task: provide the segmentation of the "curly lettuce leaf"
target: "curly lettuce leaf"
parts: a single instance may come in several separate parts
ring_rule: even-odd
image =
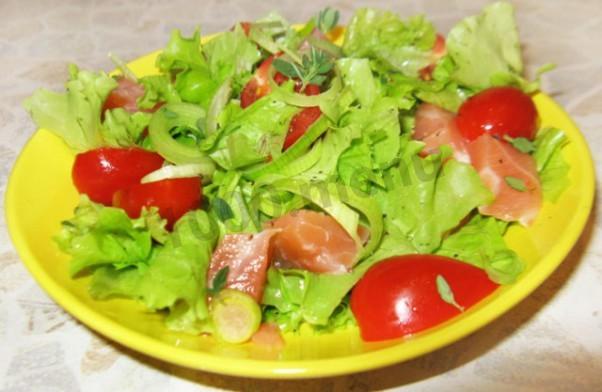
[[[524,269],[524,263],[514,251],[508,248],[503,237],[509,223],[479,215],[475,215],[467,224],[445,239],[436,253],[445,256],[454,258],[473,265],[486,271],[490,279],[500,284],[512,284]]]
[[[514,8],[510,3],[498,2],[485,7],[481,14],[465,18],[449,32],[446,43],[448,53],[456,66],[452,77],[462,85],[477,89],[483,89],[491,86],[497,78],[499,84],[505,84],[509,81],[519,79],[523,71],[523,65],[520,48],[520,44],[517,26],[514,17]]]
[[[212,98],[218,90],[219,86],[227,80],[232,80],[235,92],[238,93],[251,74],[254,64],[261,59],[261,54],[256,46],[248,39],[239,27],[232,31],[223,33],[213,38],[201,48],[199,31],[197,30],[191,38],[183,38],[178,30],[174,31],[170,41],[164,51],[157,59],[157,66],[164,72],[176,73],[175,89],[185,102],[196,103],[207,109]],[[172,89],[166,89],[163,84],[151,91],[157,91],[168,98],[173,96]],[[153,97],[146,94],[142,101],[154,102]]]
[[[455,68],[455,66],[449,57],[444,57],[437,64],[432,75],[432,80],[427,81],[398,74],[386,74],[381,76],[387,81],[384,83],[388,95],[396,99],[399,108],[407,110],[412,109],[416,103],[417,99],[423,102],[428,102],[451,111],[456,112],[460,106],[470,94],[471,90],[459,86],[457,81],[452,79],[452,73]]]
[[[90,287],[91,296],[96,299],[107,299],[113,297],[125,297],[139,300],[150,310],[167,310],[166,325],[173,330],[195,333],[208,331],[210,327],[206,296],[206,274],[213,248],[217,239],[217,230],[215,223],[205,211],[195,210],[184,215],[175,225],[173,233],[169,235],[164,245],[155,247],[147,263],[134,266],[124,269],[117,269],[112,266],[104,266],[95,270]]]
[[[381,97],[376,100],[370,108],[355,108],[350,110],[341,125],[351,128],[350,133],[358,135],[363,141],[353,143],[349,149],[341,155],[338,165],[339,174],[344,178],[351,179],[353,171],[361,169],[368,172],[374,169],[385,169],[391,166],[397,158],[401,146],[400,141],[401,126],[399,120],[399,112],[393,99],[386,97]],[[362,156],[362,152],[368,152],[368,156]],[[367,164],[369,159],[371,164]]]
[[[102,126],[102,136],[105,143],[110,146],[119,147],[127,147],[141,143],[143,131],[148,127],[152,115],[150,113],[140,112],[131,113],[121,108],[116,109],[107,110],[104,115],[104,120]]]
[[[144,88],[145,94],[137,100],[137,106],[141,109],[151,109],[160,103],[177,103],[182,101],[170,79],[167,75],[148,75],[137,80]]]
[[[93,202],[86,196],[82,195],[73,217],[66,221],[62,222],[61,229],[55,240],[62,251],[73,257],[70,263],[70,274],[74,276],[90,268],[109,264],[117,270],[146,263],[150,256],[153,237],[159,241],[163,240],[165,233],[165,221],[159,217],[156,209],[144,212],[139,219],[130,219],[122,209],[104,206]]]
[[[220,139],[210,155],[220,166],[227,170],[231,170],[259,163],[265,162],[269,156],[274,159],[280,155],[285,136],[292,116],[298,112],[298,108],[284,103],[267,95],[239,113],[226,124],[222,131]]]
[[[407,249],[408,242],[419,253],[431,253],[440,245],[443,235],[454,227],[476,207],[488,204],[491,200],[492,194],[482,182],[478,174],[472,166],[451,159],[447,160],[447,154],[437,154],[422,158],[418,154],[422,148],[422,143],[411,141],[405,147],[398,166],[389,170],[385,179],[387,191],[377,192],[375,196],[386,216],[385,223],[390,233],[400,233],[403,237],[395,236],[402,241],[400,249]]]
[[[208,69],[208,65],[202,51],[200,39],[200,31],[198,28],[190,38],[183,37],[180,31],[176,29],[172,31],[170,39],[167,45],[162,52],[157,58],[156,65],[159,70],[164,73],[176,73],[184,70],[193,69],[199,69],[204,70]]]
[[[378,86],[373,76],[369,59],[365,58],[343,58],[336,61],[336,68],[340,73],[345,86],[349,87],[362,107],[371,107],[379,94]]]
[[[376,60],[391,70],[398,71],[408,76],[417,76],[420,69],[428,65],[432,59],[430,51],[435,41],[436,33],[434,26],[422,16],[412,17],[403,22],[395,13],[368,8],[363,8],[356,11],[346,30],[343,46],[343,52],[348,57],[368,57]]]
[[[269,268],[267,276],[268,276],[262,303],[266,308],[265,312],[266,321],[276,323],[284,332],[297,331],[303,322],[324,330],[328,330],[353,325],[355,321],[344,298],[349,282],[353,280],[352,274],[339,275],[317,274],[302,270],[279,269]]]
[[[553,202],[557,200],[569,184],[568,174],[570,167],[564,158],[562,153],[563,147],[569,142],[565,134],[560,130],[555,128],[551,128],[540,131],[537,136],[535,142],[535,149],[533,156],[536,162],[538,172],[542,187],[544,198]]]
[[[253,67],[261,58],[261,53],[257,47],[245,34],[239,26],[233,31],[223,33],[210,40],[204,47],[204,51],[212,78],[220,84],[228,79],[232,79],[235,91],[240,91],[246,81],[251,74]]]
[[[254,233],[260,231],[259,219],[256,213],[251,207],[251,183],[242,179],[241,173],[234,171],[217,171],[214,176],[211,184],[203,189],[204,196],[209,200],[209,208],[210,214],[214,217],[220,228],[223,234],[236,233]]]
[[[66,85],[66,93],[58,93],[43,89],[39,89],[29,98],[23,104],[38,127],[48,129],[63,139],[68,146],[79,152],[88,150],[102,146],[104,142],[102,134],[101,117],[102,106],[110,92],[117,87],[117,82],[103,72],[96,73],[79,69],[72,63],[69,68],[70,78]]]

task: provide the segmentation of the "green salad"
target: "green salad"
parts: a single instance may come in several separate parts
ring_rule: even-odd
[[[37,91],[24,104],[36,124],[55,133],[74,151],[73,182],[82,197],[72,217],[64,222],[55,239],[61,250],[72,257],[68,270],[75,279],[90,275],[90,295],[99,301],[122,296],[142,302],[148,309],[163,313],[168,329],[196,334],[211,334],[233,343],[246,342],[269,325],[283,332],[297,332],[303,323],[327,333],[357,324],[365,340],[382,340],[411,334],[457,315],[501,285],[513,284],[524,268],[523,260],[503,241],[508,225],[531,225],[544,201],[554,202],[567,186],[568,166],[561,153],[568,140],[560,129],[538,129],[538,116],[531,97],[539,88],[539,74],[552,68],[543,65],[535,81],[526,80],[513,7],[503,2],[488,5],[480,14],[463,19],[444,37],[425,16],[401,17],[388,11],[369,8],[357,9],[346,27],[339,27],[339,13],[329,7],[296,28],[275,12],[253,22],[242,22],[202,43],[198,28],[189,38],[176,29],[156,61],[156,75],[136,75],[118,58],[116,75],[82,70],[72,64],[65,92]],[[414,316],[399,313],[400,293],[408,307]]]

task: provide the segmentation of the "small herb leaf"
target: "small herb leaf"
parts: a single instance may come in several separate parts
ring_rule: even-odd
[[[326,76],[333,68],[334,64],[331,58],[325,53],[312,47],[311,48],[310,53],[303,56],[300,62],[300,64],[287,61],[282,58],[275,58],[272,64],[277,71],[290,78],[294,78],[300,80],[302,84],[302,90],[308,83],[320,85],[326,80]]]
[[[212,202],[212,208],[215,213],[219,219],[223,222],[233,218],[234,214],[231,208],[227,202],[223,199],[219,197],[215,197]]]
[[[225,286],[226,284],[229,271],[229,267],[226,266],[219,270],[213,279],[212,283],[212,287],[208,288],[207,291],[209,295],[214,296],[218,294]]]
[[[316,18],[316,24],[319,30],[324,33],[327,33],[333,29],[337,24],[340,18],[340,14],[338,10],[335,10],[329,7],[327,7],[319,12]]]
[[[448,283],[442,275],[437,275],[436,280],[436,284],[438,292],[442,300],[447,303],[455,307],[460,311],[464,311],[464,307],[460,306],[456,301],[453,293]]]
[[[314,77],[308,82],[312,84],[320,85],[325,81],[326,77],[323,75],[318,75]]]
[[[528,139],[523,137],[513,138],[510,137],[506,135],[504,138],[504,140],[508,141],[511,145],[521,152],[529,154],[535,151],[535,146],[533,142],[532,142]]]
[[[524,180],[523,180],[519,178],[510,176],[503,177],[505,181],[511,188],[520,192],[524,192],[528,190],[525,184]]]
[[[297,70],[297,68],[291,63],[279,58],[275,58],[272,64],[277,71],[288,77],[299,77]]]

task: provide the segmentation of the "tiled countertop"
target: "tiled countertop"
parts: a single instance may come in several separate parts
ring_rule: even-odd
[[[20,262],[8,238],[4,216],[0,217],[0,391],[193,391],[214,389],[311,391],[346,390],[359,391],[379,389],[490,391],[506,390],[525,391],[600,391],[602,375],[602,228],[594,210],[582,238],[557,271],[533,294],[501,318],[474,334],[448,347],[408,362],[372,372],[334,378],[294,382],[284,381],[260,381],[221,376],[182,368],[149,358],[106,340],[81,325],[54,304],[37,285]],[[0,0],[0,184],[3,194],[9,172],[19,151],[34,131],[34,126],[19,103],[37,87],[60,88],[66,78],[66,63],[74,62],[85,68],[109,70],[112,66],[106,55],[110,50],[125,59],[131,59],[164,46],[171,28],[178,27],[189,33],[199,23],[206,34],[229,28],[235,21],[253,19],[275,9],[290,19],[303,21],[328,3],[319,1],[217,1],[37,0]],[[545,77],[544,89],[563,105],[580,127],[590,143],[598,172],[602,171],[602,48],[602,0],[515,1],[526,60],[531,69],[544,62],[555,62],[559,67]],[[478,11],[488,1],[466,0],[442,1],[434,0],[354,2],[339,0],[329,3],[342,11],[344,21],[362,3],[391,9],[405,15],[426,13],[444,33],[461,17]]]

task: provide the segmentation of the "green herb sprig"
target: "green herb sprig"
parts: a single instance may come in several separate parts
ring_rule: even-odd
[[[297,64],[285,60],[281,58],[276,58],[272,64],[277,71],[290,78],[295,78],[300,80],[302,84],[302,89],[309,84],[315,84],[319,86],[325,82],[327,75],[332,69],[334,64],[329,56],[323,52],[312,47],[309,53],[303,56],[301,60],[301,64]]]
[[[324,8],[326,9],[321,10],[315,18],[315,23],[317,27],[321,32],[325,34],[329,32],[336,27],[340,17],[340,14],[338,10],[335,10],[329,7]]]

